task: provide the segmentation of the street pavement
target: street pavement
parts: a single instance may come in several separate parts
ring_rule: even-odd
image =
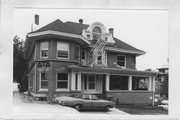
[[[53,104],[48,104],[47,102],[39,101],[34,101],[32,102],[25,97],[23,97],[23,95],[16,90],[14,88],[13,95],[13,117],[19,119],[24,118],[22,119],[27,118],[31,119],[40,118],[40,119],[49,118],[56,117],[54,118],[65,116],[73,115],[74,116],[85,115],[89,114],[87,115],[128,115],[128,113],[122,111],[115,108],[110,109],[110,111],[109,112],[97,111],[84,111],[80,112],[76,110],[73,108],[59,105]]]

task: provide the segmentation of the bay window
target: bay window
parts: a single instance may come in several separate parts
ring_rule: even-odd
[[[68,89],[68,73],[57,73],[57,89]]]
[[[46,72],[41,72],[40,75],[40,89],[47,89],[48,87],[48,73]]]
[[[48,42],[41,42],[40,45],[40,57],[43,58],[48,58]]]
[[[64,42],[57,42],[57,58],[65,59],[69,59],[69,44]]]

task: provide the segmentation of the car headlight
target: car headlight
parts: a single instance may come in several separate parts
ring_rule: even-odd
[[[64,101],[59,101],[59,104],[64,105]]]

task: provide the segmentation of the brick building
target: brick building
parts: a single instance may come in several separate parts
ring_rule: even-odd
[[[102,23],[98,22],[94,22],[90,25],[84,24],[82,18],[79,23],[73,22],[66,22],[64,23],[58,19],[53,22],[35,31],[28,33],[27,36],[25,48],[25,57],[29,60],[29,64],[27,69],[26,74],[28,74],[28,86],[33,94],[43,94],[48,96],[53,95],[57,95],[59,96],[67,94],[78,93],[84,93],[95,94],[102,98],[112,97],[112,101],[119,101],[120,104],[149,104],[153,105],[154,98],[155,82],[155,77],[156,73],[148,71],[142,71],[136,70],[136,57],[145,54],[145,52],[134,47],[116,38],[113,34],[113,29],[110,27],[109,32]]]

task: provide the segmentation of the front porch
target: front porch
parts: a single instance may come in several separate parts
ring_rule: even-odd
[[[153,72],[141,71],[125,69],[115,68],[95,68],[85,67],[69,66],[69,67],[72,71],[72,76],[76,76],[71,78],[71,82],[72,81],[71,85],[77,87],[81,93],[94,94],[101,98],[106,99],[108,98],[116,102],[124,104],[149,104],[153,105],[154,104],[154,100],[155,80],[155,73]],[[75,82],[79,80],[79,83]]]

